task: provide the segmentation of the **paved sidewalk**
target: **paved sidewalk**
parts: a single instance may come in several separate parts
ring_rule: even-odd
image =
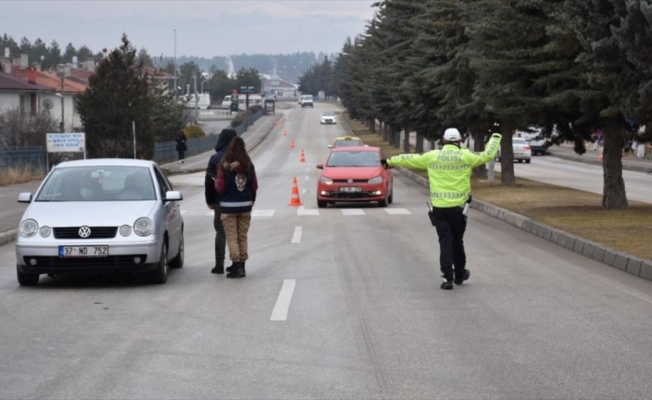
[[[602,161],[599,160],[600,151],[595,151],[591,148],[588,148],[586,153],[582,155],[576,154],[571,145],[562,145],[556,146],[551,146],[548,150],[550,155],[571,161],[597,165],[602,165]],[[652,158],[640,158],[640,159],[630,155],[622,158],[623,168],[622,169],[647,173],[652,173]]]
[[[278,119],[282,118],[282,114],[279,113],[275,116],[263,116],[245,131],[241,136],[245,142],[248,151],[250,151],[263,141],[269,132],[275,127],[275,123]],[[195,156],[187,158],[184,163],[177,161],[170,163],[161,165],[161,168],[169,175],[197,172],[205,170],[209,159],[214,154],[214,150]],[[215,138],[216,144],[218,136],[216,134]]]

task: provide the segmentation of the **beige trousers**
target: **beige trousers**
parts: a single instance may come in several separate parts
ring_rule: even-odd
[[[234,262],[246,262],[248,259],[248,231],[250,227],[251,217],[251,212],[246,213],[228,214],[222,214],[221,217],[222,223],[226,236],[227,245],[229,250],[229,257]]]

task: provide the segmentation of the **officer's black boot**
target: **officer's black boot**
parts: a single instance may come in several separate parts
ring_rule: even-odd
[[[441,289],[448,290],[452,290],[454,286],[453,285],[453,281],[451,280],[447,280],[441,284]]]
[[[462,277],[456,277],[454,281],[455,284],[458,285],[462,285],[464,281],[468,280],[470,277],[470,271],[467,269],[465,269]]]
[[[231,271],[227,274],[227,278],[242,278],[246,276],[245,269],[245,264],[242,262],[237,262],[236,264],[235,262],[231,268]]]
[[[226,268],[226,272],[230,272],[233,271],[235,266],[236,262],[232,262],[231,266],[230,266]]]

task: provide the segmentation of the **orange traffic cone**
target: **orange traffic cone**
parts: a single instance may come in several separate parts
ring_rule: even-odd
[[[297,180],[295,176],[293,180],[291,199],[289,206],[301,206],[304,204],[302,204],[299,196]]]
[[[283,136],[287,136],[287,130],[284,130],[283,132]]]
[[[603,151],[600,151],[599,157],[599,161],[602,162],[603,162]]]
[[[305,156],[303,148],[301,151],[300,160],[301,163],[305,163],[306,161]]]
[[[290,146],[291,149],[294,149],[295,145],[294,143],[294,139],[291,139]]]

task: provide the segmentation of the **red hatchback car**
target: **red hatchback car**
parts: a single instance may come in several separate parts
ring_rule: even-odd
[[[317,189],[317,204],[320,209],[336,202],[372,202],[377,201],[380,207],[385,207],[393,202],[393,177],[391,167],[383,167],[380,162],[383,157],[381,149],[377,147],[340,147],[332,150],[326,163],[317,165],[317,168],[323,170],[319,178]]]

